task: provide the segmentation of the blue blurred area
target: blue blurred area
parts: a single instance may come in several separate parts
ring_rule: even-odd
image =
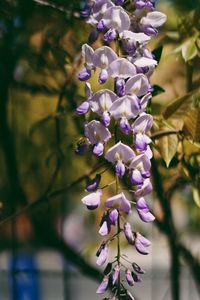
[[[37,272],[37,267],[33,256],[28,254],[19,254],[14,257],[11,257],[9,261],[9,277],[10,295],[11,295],[10,299],[15,300],[40,300],[38,273]]]

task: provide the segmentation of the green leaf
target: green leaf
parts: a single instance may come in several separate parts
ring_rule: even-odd
[[[170,38],[170,39],[174,41],[178,41],[180,37],[179,33],[176,31],[168,31],[167,33],[166,31],[166,36]]]
[[[192,137],[193,141],[197,142],[198,144],[200,141],[200,107],[192,107],[186,114],[185,118],[184,119],[184,123],[183,132],[191,137]]]
[[[193,198],[197,206],[200,208],[200,196],[198,188],[194,187],[192,188]]]
[[[183,58],[185,61],[186,62],[192,59],[197,56],[198,52],[196,45],[196,39],[192,37],[183,44],[181,49]]]
[[[177,135],[168,135],[159,139],[157,143],[158,149],[159,152],[161,156],[164,160],[166,164],[167,167],[169,167],[169,165],[172,159],[175,155],[177,150],[178,144],[178,139]]]
[[[156,48],[152,51],[152,53],[159,64],[159,62],[162,54],[163,48],[163,46],[160,46]]]
[[[158,95],[166,91],[160,86],[158,85],[153,85],[153,90],[152,95],[153,97]]]
[[[167,119],[171,117],[178,118],[185,116],[185,113],[189,111],[191,108],[193,104],[193,103],[197,100],[195,99],[200,97],[200,90],[199,88],[187,94],[186,94],[183,96],[178,98],[174,101],[169,104],[162,113],[164,118]]]

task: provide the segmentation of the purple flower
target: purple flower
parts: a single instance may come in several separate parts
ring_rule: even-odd
[[[152,191],[152,185],[149,178],[145,178],[147,179],[144,179],[142,186],[139,187],[135,192],[135,196],[138,197],[142,197],[148,194]]]
[[[146,108],[148,104],[152,97],[153,96],[149,93],[147,94],[141,98],[140,102],[141,112],[143,112]]]
[[[126,0],[115,0],[115,5],[119,6],[123,6],[123,5],[125,1]]]
[[[149,254],[149,252],[147,248],[151,245],[151,242],[140,234],[141,233],[136,233],[135,236],[135,244],[134,242],[136,250],[141,254],[145,255]]]
[[[134,0],[134,4],[137,9],[139,10],[143,9],[147,9],[151,10],[154,9],[154,4],[155,6],[154,2],[156,1],[152,0]]]
[[[88,192],[92,192],[97,190],[99,186],[101,178],[101,175],[100,174],[96,174],[95,178],[94,178],[91,180],[88,179],[87,181],[86,190]]]
[[[103,89],[93,95],[90,101],[91,110],[101,116],[102,120],[102,123],[106,126],[108,126],[110,122],[110,117],[109,113],[110,107],[111,107],[113,102],[117,99],[117,95],[113,92],[107,89]]]
[[[120,142],[119,142],[109,149],[105,155],[105,158],[109,161],[113,163],[115,163],[116,168],[116,172],[119,177],[123,176],[125,172],[125,168],[124,164],[128,163],[135,155],[134,151],[128,146]]]
[[[108,287],[109,279],[106,275],[103,279],[102,283],[101,283],[96,292],[98,294],[102,294],[106,291]]]
[[[138,149],[140,151],[146,151],[147,149],[148,144],[152,143],[151,142],[151,140],[146,134],[138,133],[137,133],[135,137],[134,146],[135,144],[136,149]]]
[[[138,114],[140,109],[138,97],[134,95],[131,96],[127,95],[126,96],[119,98],[113,102],[113,103],[109,110],[112,117],[116,120],[120,120],[121,118],[125,118],[128,120],[132,118],[135,118]]]
[[[117,54],[109,47],[107,46],[102,46],[102,47],[95,50],[93,57],[93,62],[94,66],[100,68],[101,70],[99,77],[99,81],[101,84],[106,82],[107,78],[108,78],[108,74],[107,70],[110,64],[118,58]]]
[[[119,97],[121,97],[125,95],[125,81],[124,79],[120,79],[120,78],[116,80],[116,92]]]
[[[142,154],[135,156],[132,160],[129,166],[130,171],[132,169],[137,169],[142,173],[140,174],[145,174],[145,172],[149,171],[151,167],[151,163],[150,160],[146,154]]]
[[[138,69],[142,70],[144,68],[155,67],[157,65],[157,61],[151,58],[149,58],[142,56],[143,57],[139,57],[135,59],[133,59],[132,63],[133,61],[133,63],[137,68]]]
[[[131,55],[135,54],[136,49],[142,45],[143,46],[147,44],[150,39],[150,37],[149,36],[145,34],[140,32],[138,33],[133,32],[128,30],[124,30],[124,31],[120,33],[120,37],[122,40],[123,47],[126,52]]]
[[[140,20],[140,26],[143,31],[147,34],[151,36],[153,36],[157,34],[157,28],[163,25],[166,21],[166,15],[160,12],[156,11],[152,12],[150,12]]]
[[[148,78],[144,75],[142,74],[138,74],[128,79],[125,86],[125,93],[128,94],[132,95],[133,94],[138,95],[136,96],[140,97],[146,94],[149,90],[149,82]]]
[[[110,233],[111,227],[111,225],[115,225],[118,218],[118,213],[117,209],[113,209],[115,210],[112,210],[103,215],[100,225],[101,226],[99,232],[102,236],[104,236]]]
[[[136,69],[134,65],[126,59],[124,58],[119,58],[117,59],[111,63],[108,69],[108,75],[112,77],[113,78],[121,78],[126,79],[130,77],[135,75],[136,73]]]
[[[106,243],[107,242],[103,241],[102,242],[99,247],[96,253],[96,255],[98,258],[100,254],[104,247],[105,247]]]
[[[135,271],[140,274],[144,274],[145,272],[137,263],[133,262],[132,265],[132,266],[134,270]]]
[[[151,213],[148,205],[143,197],[142,197],[137,200],[136,206],[139,216],[142,221],[147,222],[145,223],[151,222],[155,220],[155,218],[152,213]]]
[[[99,142],[97,142],[94,146],[93,150],[93,154],[97,156],[101,156],[102,155],[104,151],[104,147],[103,143]]]
[[[85,44],[82,47],[82,57],[84,58],[85,62],[85,66],[79,74],[78,77],[79,80],[83,81],[88,80],[91,76],[91,71],[94,67],[93,63],[93,59],[94,51],[89,45]]]
[[[119,277],[120,271],[120,265],[117,264],[114,269],[112,273],[112,283],[114,286],[117,281]]]
[[[100,20],[101,20],[108,9],[110,7],[114,6],[113,2],[110,0],[97,0],[99,1],[95,1],[91,11],[90,17],[87,22],[93,25],[97,25]]]
[[[132,272],[128,269],[126,269],[125,274],[127,283],[131,286],[135,285],[134,284],[134,280],[132,274]]]
[[[157,11],[153,11],[155,12],[148,12],[146,16],[142,17],[141,21],[140,19],[140,24],[143,26],[153,26],[151,27],[157,28],[161,26],[165,23],[167,18],[165,14]]]
[[[126,171],[124,163],[120,160],[118,160],[115,167],[116,174],[120,177],[123,177],[125,173],[125,169]]]
[[[122,7],[118,6],[113,6],[115,7],[110,7],[106,12],[103,17],[103,20],[106,27],[107,28],[111,30],[117,34],[117,33],[121,33],[124,30],[128,30],[130,26],[130,19],[127,13],[126,13]]]
[[[90,106],[89,103],[90,102],[84,101],[82,104],[77,107],[76,112],[81,115],[82,114],[86,114],[88,111]]]
[[[82,203],[86,205],[88,209],[92,210],[97,208],[98,207],[99,207],[102,194],[102,191],[101,190],[97,190],[97,191],[86,196],[81,199]]]
[[[123,192],[107,199],[105,204],[107,208],[111,208],[115,207],[116,209],[116,206],[119,210],[128,214],[131,212],[131,205],[129,201],[126,197]]]
[[[108,248],[107,244],[103,244],[105,245],[102,245],[102,248],[100,245],[101,249],[98,251],[97,255],[98,253],[97,257],[98,256],[96,263],[97,265],[101,266],[106,262],[108,253]]]
[[[85,81],[89,79],[91,76],[91,70],[86,67],[84,67],[80,72],[78,75],[78,79],[81,81]]]
[[[92,121],[86,124],[85,125],[85,135],[88,139],[91,144],[94,145],[93,153],[98,156],[102,155],[103,153],[104,148],[103,143],[105,143],[111,138],[111,134],[109,130],[98,121],[92,120]]]
[[[112,225],[115,225],[118,219],[118,214],[119,216],[117,209],[113,209],[115,210],[111,210],[109,213],[109,218],[110,220]]]
[[[120,120],[120,128],[123,133],[127,135],[131,132],[131,127],[127,118],[126,117],[122,117]]]
[[[131,174],[130,180],[133,185],[142,185],[144,180],[140,171],[136,169],[134,169]]]
[[[99,230],[99,234],[103,236],[108,235],[111,229],[111,222],[110,224],[109,220],[107,216],[107,220],[104,216],[103,219],[104,220]]]
[[[132,130],[134,134],[141,133],[147,133],[151,128],[153,124],[153,118],[150,114],[142,113],[135,121],[132,126]]]
[[[126,222],[124,224],[124,234],[129,244],[133,245],[134,243],[134,238],[131,227],[130,223]]]
[[[109,43],[110,42],[116,39],[117,37],[117,31],[114,29],[109,29],[104,35],[104,40]]]

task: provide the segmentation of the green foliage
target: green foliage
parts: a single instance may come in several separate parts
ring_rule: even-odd
[[[160,138],[159,139],[157,143],[157,148],[161,156],[165,162],[167,167],[169,167],[171,161],[175,155],[177,151],[178,145],[178,138],[176,134],[169,134],[171,135],[167,135]]]

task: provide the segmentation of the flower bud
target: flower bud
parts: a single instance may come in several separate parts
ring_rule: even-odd
[[[104,149],[104,145],[103,144],[99,142],[99,143],[96,144],[93,149],[93,154],[97,156],[101,156],[103,153]]]

